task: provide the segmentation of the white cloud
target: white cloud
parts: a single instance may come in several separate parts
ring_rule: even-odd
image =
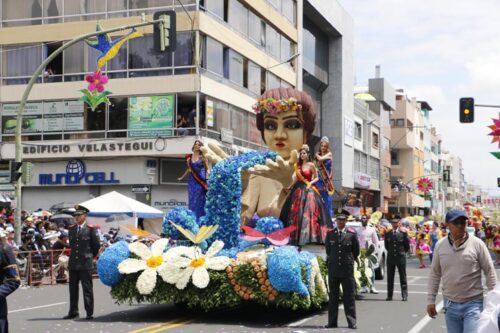
[[[496,178],[500,176],[500,161],[494,158],[489,152],[498,150],[496,145],[490,143],[487,126],[491,124],[491,118],[498,116],[498,109],[476,108],[476,119],[474,124],[460,124],[458,118],[458,101],[460,97],[469,96],[474,98],[478,104],[500,104],[500,39],[497,34],[500,29],[500,1],[492,0],[479,0],[475,1],[461,0],[418,1],[414,0],[338,0],[353,18],[355,33],[354,50],[357,84],[364,85],[373,74],[375,64],[382,65],[382,76],[388,79],[395,87],[405,89],[409,96],[414,96],[421,100],[426,100],[434,109],[431,114],[431,121],[442,135],[444,148],[462,158],[466,179],[486,187],[492,188],[496,187]]]

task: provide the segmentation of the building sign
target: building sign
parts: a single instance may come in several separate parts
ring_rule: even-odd
[[[139,141],[137,142],[106,142],[87,144],[46,144],[23,146],[22,149],[23,155],[28,156],[42,154],[61,155],[68,153],[75,152],[80,154],[91,153],[97,153],[101,152],[105,153],[120,152],[142,152],[153,151],[153,141]]]
[[[356,172],[354,175],[354,185],[361,188],[369,188],[371,183],[371,177],[368,175],[360,172]]]
[[[212,100],[207,99],[206,102],[206,125],[209,127],[213,127],[214,125],[214,104]]]
[[[80,131],[84,130],[84,103],[81,101],[57,101],[59,102],[27,103],[23,116],[22,127],[22,133],[28,133],[54,132],[69,131]],[[20,104],[4,104],[2,107],[2,134],[13,134],[15,131]]]
[[[148,185],[134,185],[131,187],[132,193],[150,193],[150,186]]]
[[[91,184],[117,184],[121,182],[115,178],[115,172],[88,172],[83,161],[74,159],[75,160],[70,160],[66,166],[66,172],[41,174],[39,176],[39,185],[68,185]]]
[[[129,98],[128,117],[128,129],[133,131],[129,131],[129,137],[145,137],[168,136],[172,136],[172,131],[164,129],[174,128],[174,95],[166,95],[164,96],[145,96],[141,97],[133,96]]]

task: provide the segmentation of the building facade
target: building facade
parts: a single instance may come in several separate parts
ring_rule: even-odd
[[[0,23],[1,69],[0,102],[2,114],[1,149],[2,159],[14,159],[14,126],[21,96],[35,69],[61,46],[77,36],[94,31],[98,20],[104,29],[141,22],[141,13],[150,21],[154,12],[169,10],[176,11],[176,51],[162,53],[154,48],[153,26],[138,29],[144,36],[126,42],[103,70],[111,80],[106,87],[111,92],[109,105],[102,105],[94,112],[80,101],[80,90],[86,88],[85,75],[95,70],[97,53],[82,42],[69,47],[49,64],[31,91],[23,121],[22,151],[24,161],[32,163],[31,174],[24,187],[22,208],[32,210],[63,201],[78,202],[114,190],[164,210],[187,205],[187,185],[176,180],[186,168],[184,157],[190,151],[195,138],[220,141],[227,153],[235,154],[252,149],[265,149],[251,107],[255,100],[264,90],[279,87],[301,87],[313,95],[318,111],[317,137],[327,135],[334,143],[335,166],[339,176],[338,186],[352,186],[352,177],[344,177],[345,165],[352,165],[352,153],[343,143],[343,125],[338,119],[352,116],[352,96],[346,87],[352,87],[353,74],[352,57],[352,20],[336,2],[281,0],[258,1],[246,0],[92,0],[84,3],[70,0],[36,0],[28,3],[11,0],[1,0],[2,18]],[[162,120],[155,124],[151,119],[156,117]],[[127,30],[112,36],[123,36]],[[322,22],[315,19],[319,12]]]

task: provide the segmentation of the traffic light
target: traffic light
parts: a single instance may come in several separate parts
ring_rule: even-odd
[[[171,52],[175,51],[176,47],[176,15],[175,11],[161,11],[159,12],[155,12],[153,16],[154,20],[162,19],[163,20],[154,25],[154,46],[157,51],[167,51]]]
[[[21,176],[22,174],[23,173],[19,171],[22,166],[22,162],[10,161],[9,162],[9,182],[12,183],[16,183]]]
[[[462,97],[464,98],[460,98],[459,106],[460,110],[460,122],[463,123],[470,123],[474,122],[474,98],[468,97]]]

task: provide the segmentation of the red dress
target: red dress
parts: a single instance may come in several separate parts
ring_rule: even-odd
[[[290,235],[290,244],[295,245],[302,245],[312,243],[324,243],[324,237],[326,233],[322,231],[321,227],[332,227],[331,219],[322,199],[316,186],[314,185],[307,189],[307,182],[311,182],[313,175],[312,169],[303,169],[297,164],[296,171],[297,180],[287,198],[281,211],[280,218],[285,226],[296,225],[297,229]]]

